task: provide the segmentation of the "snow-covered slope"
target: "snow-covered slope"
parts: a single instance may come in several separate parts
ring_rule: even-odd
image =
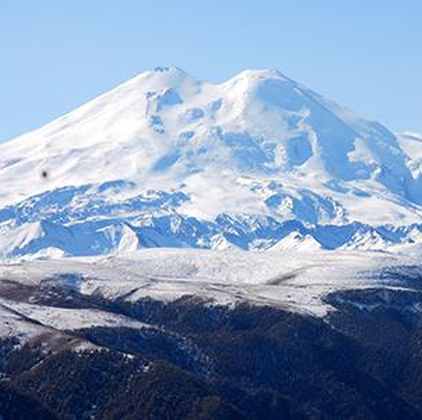
[[[412,257],[383,252],[341,250],[334,252],[309,248],[272,249],[264,252],[251,252],[235,250],[222,251],[189,249],[145,249],[114,256],[27,261],[18,261],[0,265],[0,286],[8,290],[13,284],[33,287],[43,295],[43,287],[58,290],[62,289],[88,296],[94,296],[112,301],[120,300],[135,303],[145,298],[168,302],[187,296],[194,296],[213,304],[233,305],[239,302],[280,306],[324,316],[330,308],[323,298],[334,291],[382,288],[386,290],[420,288],[420,253]],[[73,315],[68,311],[35,307],[29,304],[19,305],[5,301],[9,308],[36,319],[42,319],[49,325],[64,324],[69,313],[68,325],[94,322],[99,325],[107,323],[120,323],[122,318],[107,319],[100,311],[96,313],[79,311]]]
[[[416,133],[405,132],[397,136],[401,148],[406,152],[410,159],[408,163],[408,166],[414,177],[421,177],[422,171],[422,136]],[[422,194],[422,191],[419,193]]]
[[[310,251],[314,250],[316,251],[322,249],[321,245],[314,237],[309,234],[304,235],[299,232],[293,232],[282,239],[269,249],[272,251],[276,251],[277,252],[281,251],[285,252],[290,251]]]
[[[0,253],[2,257],[68,255],[92,255],[131,250],[144,247],[178,247],[264,249],[272,247],[282,240],[290,248],[292,238],[304,238],[300,243],[332,249],[342,247],[363,248],[380,248],[414,242],[415,232],[422,232],[422,178],[419,161],[422,144],[416,140],[408,147],[404,136],[398,137],[379,124],[361,118],[274,70],[247,70],[220,85],[202,82],[176,68],[159,68],[141,74],[85,105],[43,127],[0,146]]]
[[[239,406],[233,414],[225,408],[212,411],[207,418],[286,418],[303,418],[309,413],[318,413],[320,418],[396,418],[419,419],[418,405],[410,405],[414,397],[420,401],[420,322],[422,314],[422,270],[419,259],[385,252],[340,251],[282,249],[260,252],[232,250],[164,249],[141,250],[119,255],[0,263],[0,330],[2,411],[8,419],[27,418],[60,418],[163,418],[161,407],[175,418],[198,418],[198,408],[191,414],[181,413],[190,398],[203,414],[211,399],[220,399],[229,392]],[[398,378],[415,385],[407,394],[385,393],[390,384],[385,381]],[[18,391],[29,399],[42,402],[50,411],[38,416],[21,398],[14,398],[9,389]],[[218,397],[205,395],[205,404],[201,402],[202,390],[215,389]],[[161,408],[145,414],[143,407],[152,404]],[[293,244],[307,236],[288,235]],[[104,407],[119,408],[109,415]],[[273,398],[279,392],[282,406]],[[131,411],[121,413],[126,404]],[[290,408],[299,407],[297,415]],[[173,416],[173,406],[179,411]]]

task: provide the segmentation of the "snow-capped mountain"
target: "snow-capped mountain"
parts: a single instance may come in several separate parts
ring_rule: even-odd
[[[247,70],[220,85],[202,82],[176,68],[159,68],[141,74],[72,112],[39,129],[0,146],[0,253],[1,257],[65,255],[94,255],[160,246],[222,249],[313,248],[363,248],[380,249],[422,243],[422,139],[412,134],[396,136],[380,124],[363,119],[274,70]]]

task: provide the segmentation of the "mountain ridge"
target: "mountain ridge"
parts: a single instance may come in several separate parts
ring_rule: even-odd
[[[414,243],[414,229],[420,230],[422,215],[422,167],[417,146],[405,147],[405,136],[397,136],[378,123],[366,120],[274,70],[246,70],[220,84],[203,82],[176,68],[164,67],[142,73],[73,111],[38,129],[0,146],[0,182],[7,187],[0,194],[0,229],[6,237],[18,228],[32,237],[30,226],[22,228],[25,224],[46,221],[65,230],[91,232],[86,240],[101,253],[119,251],[119,245],[110,238],[104,247],[91,238],[103,237],[105,227],[129,226],[134,235],[130,246],[180,246],[212,248],[222,246],[246,249],[267,249],[285,237],[281,234],[268,232],[258,221],[263,220],[276,231],[289,222],[297,221],[300,235],[309,235],[326,249],[340,246],[385,247]],[[358,225],[346,235],[351,242],[330,239],[331,226],[345,227]],[[3,256],[16,255],[6,244],[0,244]],[[54,241],[44,246],[65,250]],[[181,225],[178,233],[173,224]]]

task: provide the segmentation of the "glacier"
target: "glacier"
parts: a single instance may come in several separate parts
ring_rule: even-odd
[[[4,259],[28,257],[89,256],[121,253],[154,247],[195,248],[223,250],[350,249],[409,251],[420,247],[422,239],[422,139],[415,133],[394,134],[379,123],[364,119],[274,70],[246,70],[220,85],[201,81],[176,68],[164,67],[142,73],[123,84],[37,130],[0,145],[0,257]]]

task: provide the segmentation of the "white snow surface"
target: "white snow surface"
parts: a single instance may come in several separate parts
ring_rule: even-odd
[[[184,296],[200,297],[210,304],[234,305],[238,302],[279,306],[290,310],[310,313],[319,316],[324,316],[331,307],[323,301],[323,297],[334,291],[378,287],[391,288],[404,287],[380,275],[384,270],[397,268],[406,273],[406,269],[419,264],[420,252],[408,257],[399,253],[341,250],[336,251],[292,249],[287,251],[274,249],[263,252],[228,250],[222,251],[186,249],[168,249],[162,248],[136,251],[109,257],[67,258],[51,260],[18,261],[0,266],[0,279],[36,286],[46,279],[53,279],[58,286],[70,287],[83,294],[100,296],[113,300],[119,298],[134,302],[147,297],[163,301],[171,301]],[[78,328],[91,325],[126,325],[141,329],[144,325],[119,316],[92,310],[50,308],[29,304],[17,303],[10,306],[25,315],[55,327]]]
[[[422,233],[422,140],[415,134],[395,135],[378,123],[363,119],[274,70],[247,70],[220,84],[203,82],[176,68],[158,68],[143,73],[51,123],[0,146],[0,258],[13,258],[25,255],[40,258],[113,254],[149,247],[177,247],[260,250],[275,246],[327,248],[386,249],[414,243],[415,229]],[[343,227],[343,231],[333,230],[332,225]],[[285,225],[293,220],[301,225]]]
[[[140,329],[149,327],[148,324],[139,322],[121,315],[94,309],[82,309],[64,308],[31,304],[6,300],[2,301],[7,307],[16,311],[20,314],[33,320],[38,321],[47,326],[61,330],[67,330],[98,327],[124,327]]]

